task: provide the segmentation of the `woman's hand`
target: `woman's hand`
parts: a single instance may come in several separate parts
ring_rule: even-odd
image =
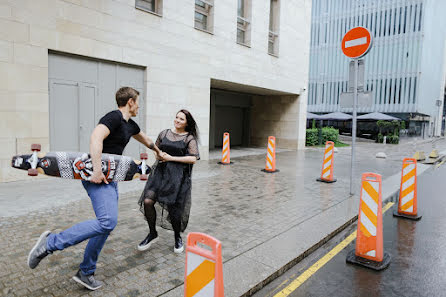
[[[162,155],[162,161],[168,162],[173,160],[173,157],[170,155],[164,152]]]
[[[161,151],[158,152],[160,153],[155,152],[155,156],[157,160],[163,160],[163,156],[165,153]]]

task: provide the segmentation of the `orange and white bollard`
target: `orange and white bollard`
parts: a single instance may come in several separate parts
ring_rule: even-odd
[[[346,260],[349,263],[359,265],[376,270],[381,270],[387,268],[390,263],[390,255],[383,252],[383,234],[382,211],[382,179],[381,175],[373,173],[364,173],[362,177],[362,182],[360,198],[360,203],[358,219],[356,246],[355,250],[350,251]]]
[[[184,294],[185,297],[199,296],[214,297],[224,297],[223,273],[221,247],[220,241],[208,235],[201,233],[192,232],[188,234],[186,250],[186,266],[185,271]],[[198,243],[203,244],[211,248],[211,251],[198,246]]]
[[[334,142],[330,141],[327,141],[325,147],[324,158],[323,162],[322,169],[321,177],[317,179],[317,181],[329,183],[333,183],[337,181],[337,180],[333,178],[333,170],[334,164],[333,166],[334,154]]]
[[[222,158],[221,162],[217,162],[220,164],[225,165],[233,164],[234,163],[230,161],[230,134],[227,132],[225,132],[223,136],[223,143],[222,154]]]
[[[260,170],[268,173],[274,173],[279,171],[276,167],[276,144],[275,137],[273,136],[269,136],[268,141],[267,152],[265,169]]]
[[[405,158],[403,161],[403,165],[402,169],[400,189],[399,196],[398,209],[392,214],[397,217],[401,217],[414,220],[420,220],[422,216],[418,214],[417,203],[417,163],[416,159],[412,158]]]

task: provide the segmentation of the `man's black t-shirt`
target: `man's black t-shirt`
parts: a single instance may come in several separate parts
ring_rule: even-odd
[[[139,125],[130,118],[127,122],[124,118],[120,110],[115,110],[108,113],[100,119],[99,124],[103,124],[110,130],[110,134],[104,139],[103,144],[103,153],[107,153],[121,155],[125,147],[129,141],[132,136],[138,134],[140,131]]]

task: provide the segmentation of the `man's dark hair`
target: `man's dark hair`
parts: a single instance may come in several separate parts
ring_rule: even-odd
[[[118,107],[122,107],[126,105],[130,98],[131,99],[136,100],[137,96],[139,96],[140,92],[130,87],[121,87],[116,93],[116,100]]]

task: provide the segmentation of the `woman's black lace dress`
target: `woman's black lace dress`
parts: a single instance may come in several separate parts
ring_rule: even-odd
[[[172,229],[170,222],[172,217],[173,218],[181,221],[181,233],[185,230],[187,226],[190,212],[191,202],[191,177],[193,165],[184,163],[174,162],[167,162],[157,161],[154,165],[150,174],[144,190],[138,202],[140,206],[140,210],[144,213],[144,199],[150,199],[158,202],[157,213],[157,224],[164,228]],[[196,156],[199,160],[199,155],[197,142],[193,135],[189,134],[182,135],[175,133],[169,129],[161,131],[158,137],[156,143],[160,150],[172,156]]]

